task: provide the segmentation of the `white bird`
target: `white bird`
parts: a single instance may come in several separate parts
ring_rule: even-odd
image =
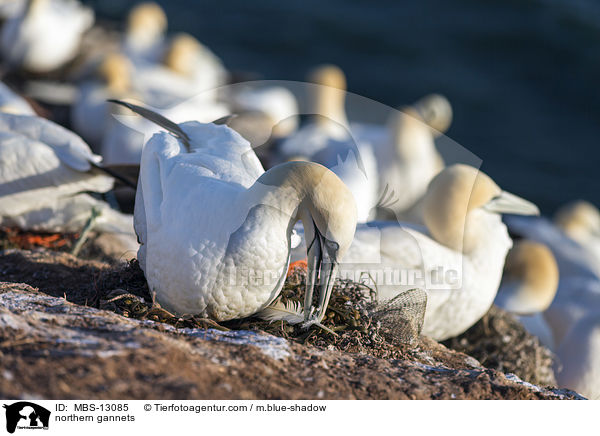
[[[31,106],[24,98],[20,96],[10,89],[7,85],[0,81],[0,112],[6,112],[15,114],[30,115],[35,115],[35,112]]]
[[[148,105],[157,107],[156,111],[178,122],[196,119],[205,122],[220,118],[229,114],[229,110],[224,104],[207,102],[202,98],[192,98],[181,101],[170,95],[160,94],[156,92],[150,95],[141,94],[135,84],[137,78],[133,65],[128,58],[119,53],[112,53],[105,58],[97,69],[101,80],[85,83],[80,88],[80,95],[71,112],[71,121],[75,131],[90,143],[94,151],[102,154],[104,165],[125,164],[139,164],[143,144],[158,128],[155,124],[141,118],[122,114],[108,100],[125,98],[145,101]]]
[[[101,151],[101,144],[112,120],[111,111],[111,105],[106,101],[109,99],[129,97],[135,95],[132,91],[133,66],[129,59],[120,53],[112,53],[107,55],[97,67],[97,79],[86,82],[79,87],[77,100],[71,109],[71,123],[75,131],[86,141],[91,145],[93,150],[98,153]]]
[[[589,261],[588,253],[577,243],[568,237],[558,228],[545,218],[506,216],[504,219],[511,233],[546,245],[552,252],[556,260],[559,271],[559,283],[556,295],[551,305],[543,314],[544,318],[552,330],[555,346],[561,344],[568,331],[572,328],[574,324],[592,310],[600,310],[600,278]]]
[[[154,63],[159,62],[162,53],[164,49],[165,39],[165,34],[167,27],[167,17],[163,9],[157,3],[151,2],[145,2],[137,5],[131,9],[128,15],[126,30],[122,44],[122,51],[135,65],[149,63]]]
[[[88,195],[85,191],[105,192],[112,188],[113,179],[97,169],[100,160],[78,136],[58,125],[38,117],[0,113],[0,225],[15,226],[28,230],[59,232],[79,232],[89,219],[93,209],[100,213],[95,225],[95,230],[122,235],[135,243],[132,217],[124,215],[110,208],[107,204]]]
[[[393,194],[380,208],[379,217],[390,218],[390,212],[394,219],[401,220],[407,219],[412,222],[422,222],[422,199],[432,178],[444,168],[444,162],[436,148],[434,139],[439,132],[431,127],[421,114],[428,105],[424,102],[429,99],[419,101],[412,106],[403,107],[392,112],[385,127],[363,124],[351,124],[352,133],[359,139],[370,144],[373,150],[377,165],[378,184],[380,188],[385,187]],[[440,128],[444,127],[444,120],[448,121],[440,114],[437,119],[429,112],[429,121]],[[435,103],[436,99],[431,98]]]
[[[587,314],[573,325],[557,350],[558,360],[555,365],[556,378],[559,386],[577,391],[589,399],[600,400],[600,311],[596,310]]]
[[[161,305],[176,314],[198,314],[219,321],[249,316],[265,310],[278,295],[283,285],[290,257],[292,229],[297,220],[302,220],[309,244],[308,254],[309,276],[307,283],[304,319],[311,323],[320,322],[328,303],[336,273],[337,262],[351,243],[356,223],[356,207],[351,193],[332,172],[315,163],[291,162],[277,166],[265,172],[248,142],[229,127],[189,122],[178,125],[144,109],[125,103],[124,105],[156,122],[173,133],[160,132],[154,135],[143,149],[135,211],[135,225],[141,244],[138,257],[152,291]],[[319,276],[319,295],[317,307],[311,305],[317,278]]]
[[[591,299],[579,302],[582,315],[574,320],[564,336],[557,341],[552,330],[543,313],[551,304],[555,296],[559,282],[559,273],[557,264],[551,251],[545,245],[527,240],[520,240],[508,254],[502,283],[495,301],[499,306],[517,315],[528,331],[535,335],[556,354],[554,369],[559,387],[575,390],[590,399],[600,399],[600,307],[598,298],[595,305]]]
[[[447,132],[452,122],[453,116],[453,112],[452,107],[447,98],[440,94],[433,93],[425,96],[421,98],[411,106],[418,112],[421,119],[433,129],[433,135],[437,137]]]
[[[227,83],[227,72],[221,60],[211,51],[192,36],[183,32],[172,37],[165,45],[164,51],[159,62],[143,64],[137,62],[135,74],[135,90],[150,100],[157,100],[156,94],[162,98],[169,96],[173,99],[182,99],[191,98],[202,99],[208,102],[214,102],[218,95],[219,88]],[[169,101],[162,105],[168,105]]]
[[[271,86],[268,84],[260,87],[238,86],[230,87],[231,92],[228,99],[232,108],[232,112],[238,114],[248,112],[259,112],[266,115],[268,121],[263,132],[256,133],[252,136],[259,138],[256,143],[253,143],[253,147],[266,143],[270,138],[279,139],[289,136],[295,132],[298,126],[299,120],[299,111],[298,104],[294,95],[290,90],[282,86]]]
[[[109,121],[102,144],[101,151],[104,165],[138,165],[141,160],[143,146],[153,134],[160,130],[159,126],[146,119],[124,113],[121,109],[117,108]],[[192,119],[202,122],[209,122],[223,118],[230,114],[229,109],[223,104],[218,103],[210,104],[202,99],[191,98],[169,107],[153,108],[153,111],[178,123]],[[128,99],[131,101],[136,99]]]
[[[527,240],[518,240],[507,255],[501,284],[494,303],[500,307],[516,315],[519,320],[530,333],[538,337],[542,343],[552,350],[556,348],[551,328],[543,317],[543,313],[551,304],[557,292],[559,281],[559,272],[556,260],[548,247],[539,243]]]
[[[309,87],[312,109],[309,111],[313,114],[312,121],[280,144],[278,150],[279,160],[308,160],[322,164],[332,170],[348,187],[355,197],[358,210],[358,222],[365,222],[374,217],[379,191],[377,176],[377,167],[374,154],[370,144],[356,139],[350,130],[344,108],[346,81],[343,73],[338,67],[327,65],[315,69],[310,76],[310,81],[316,84]]]
[[[559,209],[555,214],[554,221],[559,228],[569,237],[581,245],[588,254],[590,260],[590,264],[600,277],[600,211],[592,204],[588,202],[580,200],[568,204]]]
[[[348,123],[344,107],[346,82],[342,72],[337,67],[327,66],[317,69],[309,79],[319,86],[311,87],[313,106],[312,112],[319,115],[312,124],[304,127],[282,144],[279,150],[283,159],[302,157],[322,164],[333,170],[349,187],[356,197],[359,213],[359,223],[373,219],[378,206],[381,217],[389,218],[390,212],[395,220],[409,218],[413,221],[421,221],[421,206],[418,202],[423,196],[431,179],[444,168],[444,163],[435,146],[435,136],[441,133],[435,129],[447,130],[452,118],[452,110],[445,98],[438,95],[424,97],[412,106],[393,111],[386,126],[357,123]],[[351,162],[345,162],[346,155],[352,156]]]
[[[71,60],[76,56],[83,33],[93,25],[94,15],[91,9],[83,6],[75,0],[29,0],[26,7],[18,14],[9,18],[2,27],[0,46],[3,58],[14,68],[22,68],[33,73],[44,73],[55,70]]]
[[[308,87],[310,108],[309,113],[313,116],[310,122],[281,144],[279,148],[280,160],[284,161],[298,157],[308,158],[328,147],[332,141],[347,142],[352,140],[348,122],[345,111],[346,78],[340,68],[332,65],[325,65],[314,69],[309,76],[309,81],[315,84]]]
[[[442,340],[461,334],[476,322],[488,311],[494,300],[499,286],[506,255],[512,244],[507,231],[498,214],[508,212],[528,214],[539,212],[534,205],[518,197],[501,190],[487,175],[467,165],[454,165],[447,168],[432,180],[424,199],[424,215],[426,227],[394,222],[375,222],[359,225],[356,230],[354,241],[340,263],[340,277],[365,282],[376,290],[379,300],[388,300],[408,289],[423,288],[428,296],[423,333],[437,340]],[[296,253],[292,260],[298,260]]]

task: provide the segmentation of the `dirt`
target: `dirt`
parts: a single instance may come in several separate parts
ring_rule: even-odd
[[[152,305],[143,275],[135,262],[117,264],[76,258],[66,253],[38,250],[10,250],[0,253],[0,295],[5,301],[0,307],[0,322],[8,320],[0,331],[0,396],[18,398],[34,395],[45,398],[165,398],[230,399],[239,398],[286,399],[315,398],[408,399],[459,398],[482,399],[576,398],[576,394],[537,388],[493,369],[485,368],[475,358],[450,350],[425,336],[404,344],[388,340],[376,326],[365,333],[361,324],[339,331],[337,337],[323,330],[301,337],[292,326],[270,324],[257,320],[244,320],[235,325],[206,325],[204,320],[176,318]],[[336,298],[344,300],[357,291],[356,286],[340,282]],[[286,339],[262,332],[261,328],[276,334],[279,329]],[[338,324],[346,318],[338,314]],[[377,341],[367,341],[374,333]],[[281,355],[273,356],[272,349]]]

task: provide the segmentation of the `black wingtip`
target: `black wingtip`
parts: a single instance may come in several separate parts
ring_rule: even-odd
[[[106,101],[123,106],[127,108],[146,119],[154,123],[170,132],[181,140],[189,152],[191,148],[188,135],[183,131],[179,125],[160,114],[150,109],[131,103],[115,99],[109,99]]]
[[[234,119],[238,117],[238,115],[236,114],[230,114],[217,119],[211,122],[216,125],[228,125],[229,122]]]

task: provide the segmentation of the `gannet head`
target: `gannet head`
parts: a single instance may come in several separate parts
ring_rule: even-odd
[[[317,122],[325,128],[330,129],[333,137],[340,138],[347,136],[347,131],[345,126],[348,126],[345,110],[346,79],[344,73],[339,67],[332,65],[322,65],[312,70],[309,74],[308,81],[318,85],[310,88],[311,113],[315,114]]]
[[[470,252],[475,245],[478,238],[486,237],[471,230],[476,229],[476,223],[469,219],[476,209],[488,213],[509,213],[527,215],[536,215],[540,212],[535,205],[528,201],[502,190],[491,178],[482,172],[470,166],[462,164],[456,164],[446,168],[431,181],[424,198],[424,210],[423,215],[425,223],[434,239],[452,249],[466,253]]]
[[[188,76],[193,74],[196,64],[196,55],[202,48],[201,43],[195,38],[188,34],[182,33],[174,36],[164,57],[163,62],[169,69],[179,74]]]
[[[517,242],[509,252],[506,259],[502,281],[495,303],[507,311],[520,315],[529,315],[545,311],[550,305],[555,297],[559,281],[559,272],[557,262],[550,249],[544,245],[530,240],[522,240]]]
[[[452,123],[453,113],[451,105],[447,98],[439,94],[429,94],[415,102],[413,106],[425,123],[427,123],[433,130],[433,135],[438,136],[446,132]]]
[[[297,220],[301,220],[303,224],[307,249],[308,273],[304,308],[307,321],[312,320],[321,321],[327,307],[335,279],[339,261],[351,245],[356,227],[357,217],[357,209],[354,197],[344,183],[330,170],[318,164],[311,162],[294,161],[275,166],[261,176],[257,182],[266,185],[272,185],[285,188],[290,188],[298,200],[296,216],[292,218],[292,226]],[[313,308],[312,304],[314,291],[317,286],[317,278],[319,293],[317,307]]]
[[[308,265],[307,286],[305,298],[305,314],[308,322],[311,317],[318,322],[322,320],[329,301],[337,272],[338,263],[351,245],[355,232],[357,220],[357,206],[353,195],[343,182],[331,171],[317,164],[311,163],[295,162],[287,165],[296,164],[300,171],[303,186],[312,186],[311,190],[306,192],[306,200],[299,212],[304,226],[307,248],[307,259]],[[316,309],[311,311],[314,289],[319,278],[319,296]]]
[[[107,55],[98,68],[98,73],[102,79],[106,82],[108,90],[116,94],[122,94],[126,92],[130,89],[130,79],[133,68],[132,64],[127,57],[119,53],[112,53]]]
[[[33,16],[42,14],[46,8],[49,3],[50,3],[49,0],[29,0],[29,2],[26,7],[25,12],[26,16]]]
[[[600,211],[592,204],[583,200],[579,200],[568,204],[559,209],[555,215],[554,220],[557,226],[563,230],[567,235],[578,242],[585,243],[591,237],[600,238]]]
[[[163,35],[167,27],[167,18],[165,12],[157,3],[151,2],[137,4],[129,13],[127,23],[127,35],[142,39],[147,42],[153,41]]]

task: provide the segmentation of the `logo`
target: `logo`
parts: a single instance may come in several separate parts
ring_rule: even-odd
[[[9,405],[2,405],[6,410],[6,428],[9,433],[14,433],[16,429],[48,429],[50,416],[51,412],[43,407],[31,402],[22,401]]]

